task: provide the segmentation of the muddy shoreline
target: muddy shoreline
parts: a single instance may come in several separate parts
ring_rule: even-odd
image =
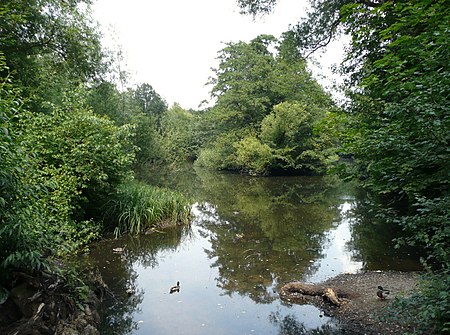
[[[0,306],[0,334],[27,334],[40,335],[49,334],[72,335],[84,334],[95,335],[100,334],[98,328],[100,321],[97,310],[101,299],[101,293],[105,288],[101,279],[97,279],[96,283],[97,289],[90,292],[89,302],[77,306],[64,289],[56,285],[56,279],[26,277],[21,279],[18,286],[20,290],[15,293],[16,297],[11,297],[8,302]],[[319,284],[326,287],[331,287],[337,291],[349,292],[340,306],[336,306],[326,301],[320,296],[313,296],[299,300],[282,298],[292,303],[312,304],[322,310],[324,315],[332,317],[337,321],[343,333],[352,335],[361,334],[371,335],[382,334],[402,334],[411,328],[392,322],[384,322],[379,319],[385,309],[396,296],[407,296],[417,288],[420,272],[368,271],[363,273],[353,274],[342,274]],[[390,289],[389,298],[382,300],[377,297],[376,292],[379,285]]]
[[[393,321],[382,321],[382,316],[384,311],[397,296],[407,296],[416,289],[420,276],[420,272],[375,271],[367,271],[355,274],[341,274],[322,283],[318,284],[323,287],[331,287],[337,292],[345,292],[345,298],[342,298],[342,302],[340,306],[336,306],[324,300],[321,295],[313,296],[303,296],[299,299],[295,294],[291,297],[284,297],[284,299],[293,303],[310,304],[314,305],[323,311],[324,315],[332,317],[337,321],[343,333],[352,335],[361,334],[371,335],[384,334],[404,334],[405,331],[411,331],[414,325],[402,325]],[[387,299],[382,300],[376,295],[378,286],[382,286],[389,289],[390,293]]]
[[[32,275],[21,273],[15,273],[12,287],[8,298],[0,307],[0,334],[11,335],[99,335],[100,316],[97,311],[100,305],[105,288],[104,284],[98,273],[92,273],[86,286],[85,295],[82,301],[74,296],[74,291],[68,288],[67,282],[55,275],[43,272]]]

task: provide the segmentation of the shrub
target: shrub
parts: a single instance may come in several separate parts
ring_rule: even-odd
[[[72,209],[71,214],[73,218],[82,219],[86,215],[90,217],[97,217],[98,208],[114,193],[116,187],[131,175],[131,167],[134,157],[134,149],[130,140],[132,133],[129,126],[118,127],[109,119],[95,115],[91,111],[76,107],[72,110],[70,106],[63,109],[57,109],[50,114],[29,114],[23,123],[22,130],[23,142],[29,151],[33,152],[40,170],[44,171],[42,178],[57,179],[61,181],[73,179],[73,184],[64,190],[59,190],[69,198],[69,205]]]
[[[421,197],[416,196],[415,202],[412,206],[413,214],[400,217],[396,219],[408,234],[409,238],[397,239],[399,245],[407,244],[414,246],[422,246],[426,248],[428,257],[424,260],[430,264],[439,265],[444,268],[449,268],[450,232],[450,195],[441,195],[440,197],[434,198]]]
[[[305,146],[311,137],[312,135],[312,114],[305,108],[304,104],[296,102],[284,102],[274,106],[272,113],[268,114],[263,120],[261,124],[261,138],[263,142],[268,144],[273,148],[280,148],[301,146]]]
[[[241,170],[248,172],[250,174],[263,175],[268,174],[273,161],[273,156],[271,148],[267,145],[262,143],[256,137],[252,136],[248,136],[237,143],[234,146],[236,150],[235,159],[237,163]]]
[[[39,207],[36,194],[39,190],[36,184],[25,184],[26,176],[34,174],[36,170],[22,146],[13,125],[18,121],[18,114],[21,109],[21,101],[19,97],[20,92],[12,86],[10,77],[0,79],[0,160],[1,164],[0,177],[0,283],[7,279],[8,269],[12,267],[23,269],[36,269],[42,266],[41,255],[42,251],[47,245],[47,241],[41,235],[40,228],[44,226],[43,217],[43,209]],[[5,70],[4,59],[0,53],[0,73]]]
[[[272,162],[274,162],[273,168],[285,170],[293,170],[300,173],[311,174],[324,174],[331,163],[335,162],[337,158],[333,135],[329,135],[330,127],[326,122],[329,122],[328,117],[332,113],[324,114],[325,111],[297,102],[284,102],[274,106],[273,111],[264,118],[261,124],[261,128],[260,137],[263,143],[267,144],[271,148],[274,155]]]
[[[147,164],[161,160],[162,154],[162,137],[158,132],[156,126],[156,119],[141,113],[134,116],[131,121],[135,126],[135,131],[134,144],[139,148],[136,154],[136,166],[143,166]]]
[[[199,122],[199,117],[190,111],[184,109],[176,103],[171,108],[166,111],[162,118],[162,133],[163,131],[162,141],[163,157],[168,163],[177,164],[186,162],[186,161],[195,159],[198,154],[198,150],[203,140],[202,131],[198,130]]]
[[[235,157],[236,149],[234,145],[240,140],[241,136],[238,132],[233,131],[231,132],[222,134],[214,141],[207,147],[202,149],[196,162],[200,166],[202,166],[210,169],[223,170],[227,169],[230,170],[236,170],[239,168],[235,161]]]
[[[416,335],[423,334],[444,334],[450,332],[450,294],[448,290],[450,282],[449,270],[433,274],[429,273],[424,277],[420,283],[419,287],[410,297],[400,297],[396,299],[391,307],[387,310],[386,317],[388,322],[392,319],[403,324],[408,326],[411,331],[407,333]]]
[[[98,226],[91,222],[78,225],[71,219],[71,215],[75,208],[72,200],[77,194],[78,180],[68,171],[61,168],[42,164],[40,157],[33,152],[33,146],[29,143],[25,145],[24,137],[17,130],[17,123],[30,121],[24,118],[19,91],[12,86],[9,78],[4,78],[0,86],[0,159],[1,163],[0,180],[0,283],[7,281],[11,270],[29,271],[38,270],[48,266],[47,256],[54,255],[58,256],[74,251],[97,236]],[[37,129],[35,133],[21,131],[31,138],[42,138],[46,136]],[[0,69],[3,61],[0,56]]]

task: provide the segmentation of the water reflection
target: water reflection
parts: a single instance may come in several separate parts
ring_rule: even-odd
[[[192,173],[157,179],[151,182],[177,189],[191,196],[196,202],[192,209],[194,217],[191,227],[172,229],[146,236],[100,242],[86,260],[93,266],[97,266],[113,293],[105,304],[102,333],[109,334],[280,334],[339,334],[339,328],[315,307],[307,305],[291,305],[280,301],[277,292],[283,283],[295,279],[313,282],[325,280],[341,272],[354,272],[365,268],[376,269],[396,268],[398,264],[415,264],[400,254],[388,243],[382,243],[371,235],[378,233],[371,219],[367,219],[358,199],[351,190],[331,179],[312,177],[289,177],[253,178],[229,174],[219,174],[198,170]],[[168,289],[180,280],[181,291],[170,295]],[[379,259],[380,248],[390,257]],[[375,247],[371,244],[380,242],[381,246]]]
[[[328,323],[316,328],[309,328],[294,315],[291,314],[283,316],[276,312],[275,312],[270,315],[270,320],[273,324],[278,326],[278,335],[324,335],[341,334],[340,330],[334,325]]]
[[[422,266],[418,260],[425,252],[419,248],[404,246],[400,249],[396,249],[393,237],[402,236],[401,228],[380,219],[377,214],[377,207],[363,196],[359,196],[356,205],[352,207],[348,214],[346,219],[350,222],[349,229],[351,235],[351,239],[347,244],[347,248],[352,251],[354,259],[363,263],[363,268],[369,270],[386,270],[409,271],[422,271]]]
[[[349,202],[354,199],[347,199],[344,203],[339,206],[339,215],[332,224],[333,228],[325,232],[322,247],[322,253],[321,257],[315,260],[313,265],[314,271],[306,276],[306,281],[315,283],[324,281],[341,273],[355,273],[359,270],[364,269],[364,264],[353,247],[352,241],[351,228],[354,223],[351,214],[356,205],[355,201]]]
[[[182,234],[177,244],[173,244],[173,232],[156,236],[143,236],[137,240],[128,238],[100,243],[88,258],[101,268],[104,279],[114,293],[106,304],[102,334],[171,334],[175,333],[194,334],[278,334],[279,325],[274,318],[275,312],[280,318],[290,314],[299,316],[299,320],[306,329],[315,329],[332,323],[330,319],[323,316],[314,306],[300,306],[290,305],[275,299],[269,303],[255,304],[254,297],[241,290],[245,294],[240,294],[238,290],[225,292],[220,285],[221,273],[204,251],[213,248],[206,237],[211,235],[207,229],[194,225],[188,233]],[[180,280],[180,292],[169,294],[169,286]],[[126,289],[131,286],[136,290],[130,295],[126,294]],[[123,253],[117,254],[112,251],[118,248],[124,249]],[[272,291],[271,296],[277,296]]]
[[[293,178],[276,177],[268,178],[246,178],[234,175],[220,175],[215,179],[211,179],[209,174],[199,174],[203,181],[202,185],[207,185],[208,194],[214,205],[208,202],[197,204],[194,210],[200,219],[196,222],[209,232],[209,238],[212,248],[206,251],[209,257],[214,260],[213,264],[219,271],[218,285],[228,294],[235,292],[248,296],[258,303],[269,303],[278,298],[273,292],[277,292],[281,284],[292,279],[306,280],[322,266],[316,260],[325,258],[324,250],[327,246],[328,233],[336,224],[340,224],[345,199],[339,199],[334,188],[333,180],[313,177]],[[355,269],[360,267],[362,263],[357,263]],[[341,255],[331,255],[336,258]]]
[[[106,295],[102,310],[102,334],[131,334],[138,330],[141,320],[135,320],[134,316],[142,312],[142,305],[146,290],[145,286],[138,283],[140,272],[134,265],[139,264],[145,267],[158,268],[160,262],[164,255],[175,251],[183,241],[190,238],[191,230],[185,226],[178,229],[170,229],[146,238],[125,237],[118,239],[102,241],[91,247],[91,254],[83,256],[86,266],[99,269],[110,291]]]

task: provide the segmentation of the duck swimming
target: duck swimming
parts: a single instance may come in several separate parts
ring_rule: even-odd
[[[385,290],[382,286],[378,286],[377,295],[381,300],[385,300],[390,293],[390,291],[386,289]]]
[[[170,294],[177,292],[179,292],[180,288],[180,283],[178,280],[176,286],[171,287],[169,291]]]

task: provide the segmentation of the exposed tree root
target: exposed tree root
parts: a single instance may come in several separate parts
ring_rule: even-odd
[[[90,277],[97,292],[90,292],[85,302],[76,301],[67,289],[67,284],[57,276],[41,273],[32,276],[28,274],[17,272],[14,276],[14,285],[11,289],[9,297],[4,304],[0,305],[0,334],[15,335],[25,335],[29,334],[38,335],[51,334],[56,335],[80,334],[99,335],[97,328],[100,321],[99,316],[95,310],[106,288],[104,283],[98,274],[92,273]]]

